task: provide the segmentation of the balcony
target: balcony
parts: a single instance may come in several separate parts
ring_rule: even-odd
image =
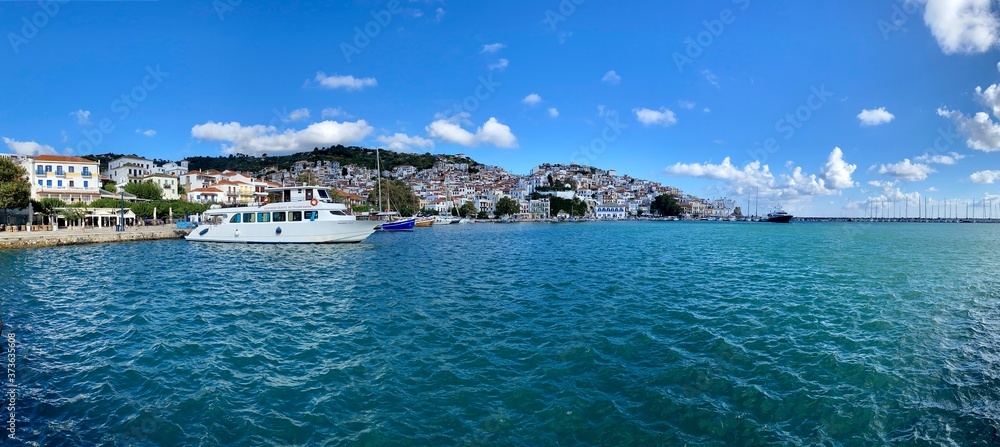
[[[45,172],[43,168],[39,167],[40,168],[36,169],[36,175],[43,176],[45,175]]]
[[[92,177],[92,173],[89,171],[85,170],[81,172],[81,177],[88,178]]]
[[[66,176],[66,172],[62,170],[57,170],[55,174],[56,174],[57,177],[64,177]]]

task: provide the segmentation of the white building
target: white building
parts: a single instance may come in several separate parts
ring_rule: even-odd
[[[606,203],[594,207],[595,217],[600,220],[616,220],[625,219],[627,216],[626,206],[613,203]]]
[[[31,198],[36,201],[45,198],[56,198],[68,203],[81,201],[87,203],[100,198],[100,179],[98,175],[99,163],[88,159],[77,157],[53,155],[41,155],[33,157],[26,157],[21,159],[21,164],[27,172],[31,186]]]
[[[144,181],[144,178],[152,174],[155,167],[153,162],[144,158],[135,156],[126,156],[114,160],[110,162],[106,174],[115,183],[120,193],[127,183],[140,183]]]
[[[176,200],[180,199],[178,191],[178,179],[170,174],[161,173],[157,173],[144,177],[143,181],[150,181],[162,188],[162,200]]]

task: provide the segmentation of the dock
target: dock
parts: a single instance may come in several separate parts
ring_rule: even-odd
[[[82,229],[77,227],[54,230],[26,231],[8,231],[0,232],[0,250],[76,245],[141,241],[184,238],[190,230],[178,229],[172,225],[148,226],[136,228],[131,228],[123,232],[118,232],[112,227]]]

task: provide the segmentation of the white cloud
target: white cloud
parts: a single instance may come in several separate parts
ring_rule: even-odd
[[[985,170],[976,172],[970,175],[970,180],[976,183],[992,184],[1000,180],[1000,170]]]
[[[550,107],[552,108],[548,108],[548,112],[551,118],[556,118],[560,116],[558,109],[554,107]]]
[[[496,53],[507,46],[502,43],[494,43],[492,44],[487,44],[482,47],[481,53]]]
[[[855,183],[851,177],[857,166],[846,162],[842,151],[839,147],[835,147],[828,157],[828,161],[821,170],[823,178],[828,186],[835,189],[844,189],[854,187]]]
[[[935,187],[930,187],[926,189],[926,191],[931,192],[936,192],[939,190]]]
[[[880,166],[878,173],[892,177],[905,181],[920,181],[926,179],[930,173],[937,172],[926,164],[916,163],[912,163],[909,159],[905,159],[901,162],[892,164],[884,164]]]
[[[83,126],[91,124],[90,119],[91,112],[86,110],[81,109],[71,113],[68,115],[75,117],[79,125]]]
[[[602,77],[601,81],[610,85],[619,85],[622,79],[616,72],[615,70],[611,70],[606,72],[604,76]]]
[[[822,175],[807,174],[790,162],[787,167],[791,172],[778,175],[773,174],[769,166],[756,161],[747,164],[741,168],[732,164],[728,156],[720,164],[678,163],[667,168],[665,172],[670,175],[703,178],[722,181],[726,184],[724,188],[727,193],[741,196],[750,192],[759,192],[762,197],[774,200],[791,201],[798,201],[814,196],[839,195],[841,190],[855,186],[849,175],[857,168],[843,161],[843,153],[835,148],[831,153]]]
[[[368,87],[373,87],[377,86],[377,80],[371,77],[365,78],[356,78],[350,75],[336,75],[328,76],[323,72],[318,72],[314,80],[319,86],[329,89],[335,89],[342,88],[349,91],[354,90],[359,90]]]
[[[433,140],[427,139],[417,136],[411,136],[401,133],[395,133],[394,135],[388,136],[383,135],[376,138],[377,141],[386,145],[388,149],[399,152],[412,152],[414,148],[433,148],[434,144]]]
[[[152,137],[156,135],[156,131],[151,129],[145,130],[140,129],[136,129],[135,131],[138,135],[139,134],[149,137]]]
[[[706,81],[717,88],[721,88],[715,75],[711,70],[706,69],[701,72]]]
[[[457,123],[444,119],[440,119],[433,122],[425,128],[429,136],[449,143],[458,144],[467,147],[473,147],[479,145],[474,134],[464,129]]]
[[[311,113],[308,108],[301,108],[292,111],[284,121],[287,122],[293,122],[303,120],[310,118]]]
[[[953,165],[957,163],[957,161],[965,158],[966,156],[955,152],[951,152],[944,155],[939,154],[937,155],[926,154],[914,158],[916,161],[931,164]]]
[[[446,12],[442,7],[438,7],[435,12],[435,20],[439,22],[443,17],[446,13]]]
[[[943,109],[938,109],[937,112],[939,116],[950,118],[957,128],[958,132],[967,137],[967,144],[970,148],[986,152],[1000,151],[1000,126],[993,122],[985,112],[979,112],[970,119],[960,112]]]
[[[37,143],[33,141],[27,142],[19,142],[3,136],[3,140],[11,151],[19,155],[31,155],[52,154],[56,154],[56,150],[50,146]]]
[[[505,58],[501,58],[499,61],[493,64],[489,64],[487,68],[492,71],[493,70],[502,70],[506,69],[509,65],[509,60]]]
[[[518,145],[516,138],[511,131],[510,127],[499,122],[492,116],[483,126],[478,129],[476,136],[478,140],[484,143],[491,144],[500,148],[516,148]]]
[[[481,144],[489,144],[499,148],[514,148],[518,147],[517,139],[511,131],[510,127],[499,122],[495,117],[491,117],[488,121],[478,128],[475,134],[462,128],[457,121],[462,118],[457,116],[450,119],[438,119],[426,127],[429,136],[450,143],[457,144],[467,147],[475,147]]]
[[[533,106],[538,104],[542,102],[542,98],[537,93],[531,93],[525,97],[522,101],[524,103]]]
[[[790,173],[776,175],[770,171],[769,166],[756,161],[749,163],[741,168],[732,164],[730,158],[726,157],[721,164],[701,163],[686,164],[678,163],[668,168],[664,171],[670,175],[703,178],[724,181],[727,185],[726,190],[732,194],[743,195],[751,191],[758,191],[762,196],[777,199],[793,201],[819,195],[839,195],[843,189],[855,186],[849,175],[857,168],[844,162],[841,150],[835,148],[831,153],[821,175],[812,175],[804,173],[800,167],[789,164]]]
[[[679,100],[678,103],[679,107],[690,110],[695,109],[693,108],[697,105],[694,102],[685,100]]]
[[[711,109],[707,107],[706,106],[703,110],[703,113],[711,113]]]
[[[977,96],[981,103],[992,110],[994,117],[1000,118],[1000,86],[993,84],[988,87],[984,90],[980,87],[976,87],[975,91]],[[998,63],[998,69],[1000,69],[1000,63]]]
[[[982,53],[990,50],[998,41],[998,21],[992,10],[991,4],[993,0],[926,0],[924,19],[942,50],[945,54],[966,53]]]
[[[646,108],[634,109],[633,110],[639,122],[646,126],[659,125],[666,127],[677,123],[676,115],[668,109],[662,107],[658,110],[654,110]]]
[[[256,125],[243,127],[239,122],[223,123],[210,122],[194,126],[191,132],[193,137],[203,140],[216,141],[227,143],[222,145],[223,152],[229,154],[243,154],[250,155],[290,153],[304,151],[319,147],[355,143],[367,137],[374,129],[363,120],[352,122],[324,121],[312,124],[301,130],[288,129],[280,132],[273,126]]]
[[[324,108],[321,113],[322,119],[334,118],[344,116],[348,116],[341,108],[337,107],[338,108]]]
[[[883,106],[877,109],[864,109],[856,116],[861,122],[861,126],[876,126],[890,122],[895,118],[893,114],[887,111]]]

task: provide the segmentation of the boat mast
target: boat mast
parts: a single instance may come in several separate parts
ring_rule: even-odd
[[[381,188],[381,177],[380,160],[379,149],[377,146],[376,150],[377,158],[377,176],[378,206],[380,211],[385,211],[382,207]]]

